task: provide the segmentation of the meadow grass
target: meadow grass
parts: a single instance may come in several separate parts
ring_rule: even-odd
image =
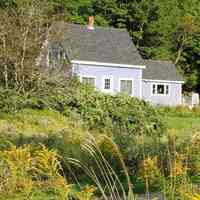
[[[168,129],[186,130],[199,129],[200,131],[200,117],[193,117],[189,116],[191,117],[177,116],[170,116],[170,115],[165,117],[165,120],[167,124]]]
[[[79,121],[72,122],[69,118],[53,110],[39,110],[25,109],[13,114],[0,114],[0,133],[5,133],[16,134],[20,133],[26,136],[35,136],[38,134],[47,135],[50,133],[56,134],[63,131],[64,134],[63,139],[64,143],[62,143],[64,151],[60,151],[61,155],[68,159],[70,154],[68,151],[75,153],[72,157],[76,159],[82,166],[86,163],[85,168],[87,172],[90,169],[89,173],[91,180],[93,177],[96,182],[97,187],[106,200],[108,195],[104,192],[105,186],[107,189],[109,194],[113,195],[113,200],[118,192],[121,197],[121,190],[124,197],[123,199],[134,199],[134,195],[130,192],[130,198],[126,196],[127,191],[131,191],[132,186],[131,179],[126,181],[123,187],[119,187],[121,183],[117,176],[122,173],[116,173],[112,171],[112,165],[109,165],[106,160],[107,155],[105,149],[102,149],[106,156],[105,159],[99,149],[96,149],[96,146],[105,148],[105,144],[111,144],[109,140],[102,146],[100,141],[102,141],[101,138],[97,137],[98,145],[89,142],[85,147],[82,143],[82,141],[88,141],[93,136],[88,136],[87,131],[80,126]],[[179,112],[173,113],[167,112],[162,116],[166,124],[169,134],[176,135],[181,144],[185,139],[190,138],[191,140],[191,135],[197,133],[200,128],[200,117],[193,114],[182,114],[181,116]],[[160,177],[157,177],[159,169],[155,168],[158,164],[156,150],[154,152],[156,156],[154,156],[152,151],[152,157],[148,154],[151,152],[142,150],[141,152],[137,152],[144,158],[137,157],[138,166],[141,167],[141,163],[144,163],[144,167],[148,168],[147,172],[151,172],[153,174],[137,174],[140,180],[141,179],[144,187],[145,183],[146,185],[147,196],[150,196],[149,192],[153,187],[157,185],[157,181],[160,181]],[[176,155],[176,146],[172,146],[175,144],[178,146],[177,140],[173,139],[173,143],[169,142],[168,134],[165,134],[161,139],[163,143],[162,145],[169,145],[169,153],[171,161],[170,166],[175,163],[173,155]],[[145,148],[153,149],[158,145],[150,146],[147,145],[153,145],[156,141],[150,136],[146,137],[142,136],[138,136],[138,141],[137,145],[141,146],[145,145]],[[32,193],[32,199],[39,199],[38,195],[44,199],[54,199],[51,193],[44,191],[37,190]],[[85,149],[84,156],[88,150],[91,156],[91,157],[82,160],[82,154],[79,155],[79,150],[76,150],[78,146]],[[126,177],[129,177],[128,173],[131,168],[126,172],[126,168],[122,159],[127,159],[123,157],[126,154],[118,156],[123,166],[122,172],[126,173]],[[109,153],[113,153],[113,155],[118,155],[117,151],[112,151],[113,147],[118,148],[115,146],[109,145]],[[24,198],[22,193],[21,196],[17,196],[10,199],[16,199],[16,200]],[[90,164],[96,162],[97,168],[92,169]],[[102,171],[102,179],[97,179],[100,174],[100,168]],[[133,182],[134,187],[137,188],[138,183],[134,181]],[[104,185],[100,184],[100,180],[104,182],[107,183]],[[155,183],[151,183],[155,174]],[[166,178],[166,185],[170,183]],[[100,157],[103,160],[95,160]],[[113,164],[113,157],[110,162]],[[95,175],[94,170],[98,170]],[[178,167],[184,167],[182,164]],[[58,149],[56,145],[54,149]],[[144,176],[144,180],[140,178]],[[175,190],[175,186],[171,188]],[[169,188],[165,189],[171,191]],[[116,186],[119,181],[118,187]],[[144,159],[144,162],[140,159]],[[92,160],[96,161],[92,162]],[[181,159],[181,152],[180,157]]]
[[[2,113],[0,116],[0,133],[7,133],[22,134],[27,136],[40,135],[45,135],[51,133],[58,133],[73,128],[69,118],[63,115],[56,111],[50,110],[42,110],[24,109],[14,114],[10,114]],[[183,139],[193,134],[193,133],[200,132],[200,117],[192,115],[182,115],[178,112],[174,113],[169,112],[164,114],[164,121],[169,133],[177,136],[178,138]]]
[[[14,114],[1,114],[0,119],[0,132],[20,134],[23,134],[27,136],[31,136],[36,134],[41,135],[43,135],[56,132],[57,133],[69,128],[70,124],[70,120],[66,117],[59,113],[60,112],[49,110],[38,110],[26,109]]]
[[[190,116],[182,116],[166,114],[165,118],[164,116],[164,121],[165,121],[168,132],[168,133],[178,137],[178,139],[184,139],[196,133],[196,132],[200,132],[200,117]]]

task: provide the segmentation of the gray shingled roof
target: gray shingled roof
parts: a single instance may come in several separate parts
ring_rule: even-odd
[[[70,60],[76,60],[91,61],[107,63],[127,64],[132,65],[142,65],[144,64],[142,59],[131,39],[128,32],[125,30],[110,28],[95,27],[93,31],[87,29],[87,26],[64,23],[57,23],[53,25],[54,31],[60,29],[63,33],[63,38],[61,42],[62,46],[67,53]]]
[[[146,69],[143,70],[143,79],[162,80],[183,81],[183,77],[176,71],[176,67],[172,62],[168,61],[144,60],[141,57],[137,49],[133,43],[127,31],[122,29],[107,28],[97,27],[93,30],[88,30],[86,25],[80,25],[70,24],[62,22],[58,22],[53,25],[51,30],[55,33],[59,33],[56,40],[55,37],[53,41],[54,42],[50,41],[50,46],[53,52],[59,51],[59,49],[65,51],[69,60],[74,60],[91,61],[107,63],[125,64],[132,65],[146,65]]]
[[[178,73],[174,64],[170,61],[165,61],[149,60],[145,60],[146,69],[143,70],[143,79],[161,80],[181,81],[183,81],[183,77]]]

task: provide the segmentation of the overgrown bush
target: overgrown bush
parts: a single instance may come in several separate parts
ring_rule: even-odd
[[[165,127],[159,112],[156,108],[145,102],[132,97],[118,95],[116,96],[106,95],[94,90],[94,89],[87,85],[83,85],[76,79],[58,80],[57,78],[52,79],[53,75],[50,79],[41,79],[40,83],[35,90],[24,93],[19,93],[13,90],[2,90],[0,93],[0,110],[5,113],[16,113],[15,117],[17,117],[19,111],[25,109],[29,108],[37,110],[41,110],[48,109],[57,111],[71,120],[81,124],[87,130],[91,132],[104,133],[114,138],[114,140],[120,147],[123,151],[126,160],[130,160],[138,158],[138,153],[142,146],[141,141],[146,140],[145,143],[152,144],[159,141],[159,137],[165,132]],[[157,150],[157,147],[153,148]]]
[[[0,88],[0,111],[2,112],[13,113],[25,108],[39,109],[43,109],[48,108],[57,110],[61,112],[64,112],[65,108],[69,103],[71,98],[73,98],[73,95],[77,88],[81,87],[80,83],[76,79],[70,80],[64,80],[62,76],[61,80],[55,80],[53,76],[48,79],[42,78],[37,77],[40,81],[36,84],[35,82],[35,87],[31,89],[29,91],[21,92],[17,91],[19,90],[12,89],[8,89]]]
[[[19,147],[25,144],[31,144],[36,147],[40,142],[51,149],[56,149],[63,159],[62,164],[63,170],[66,176],[71,180],[72,176],[70,167],[66,162],[69,157],[74,157],[85,163],[93,165],[94,163],[90,158],[81,151],[81,146],[82,142],[87,136],[88,132],[97,138],[100,134],[105,134],[111,138],[119,147],[129,171],[136,176],[144,155],[148,154],[153,157],[157,155],[160,149],[160,138],[165,132],[165,127],[159,112],[156,108],[145,102],[132,97],[120,95],[113,96],[100,93],[89,86],[80,84],[76,79],[63,81],[58,81],[48,80],[41,80],[38,87],[29,92],[21,93],[14,90],[1,90],[0,95],[0,111],[2,112],[0,116],[0,132],[7,135],[8,139]],[[123,173],[119,169],[119,164],[115,162],[112,150],[109,146],[102,143],[101,150],[114,168],[119,172],[119,176],[123,180]],[[80,170],[74,169],[78,177],[87,182],[87,178],[81,174]],[[5,149],[9,144],[2,144],[0,141],[0,148]],[[6,124],[6,126],[1,126],[1,123]]]
[[[111,96],[100,93],[87,86],[81,85],[78,80],[72,79],[74,80],[68,80],[61,84],[58,84],[53,82],[41,84],[39,88],[35,91],[24,93],[23,94],[19,93],[14,90],[0,90],[0,111],[4,112],[13,113],[25,108],[40,109],[53,109],[58,111],[67,116],[84,121],[86,126],[90,129],[97,129],[102,132],[119,134],[122,133],[128,135],[144,134],[149,135],[156,135],[158,136],[162,134],[164,130],[164,126],[157,110],[145,102],[128,96]]]

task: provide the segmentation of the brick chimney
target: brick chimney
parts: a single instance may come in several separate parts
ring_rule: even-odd
[[[94,30],[94,16],[89,16],[88,23],[88,30]]]

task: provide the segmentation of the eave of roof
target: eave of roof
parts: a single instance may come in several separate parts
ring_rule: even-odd
[[[112,63],[96,62],[92,61],[88,61],[76,60],[72,60],[71,63],[74,64],[79,64],[93,66],[102,66],[109,67],[107,66],[112,67],[127,68],[135,68],[144,69],[147,67],[143,65],[130,65],[126,64]]]
[[[168,80],[163,80],[149,79],[141,79],[145,82],[150,82],[163,83],[173,83],[182,84],[185,82],[183,81]]]

